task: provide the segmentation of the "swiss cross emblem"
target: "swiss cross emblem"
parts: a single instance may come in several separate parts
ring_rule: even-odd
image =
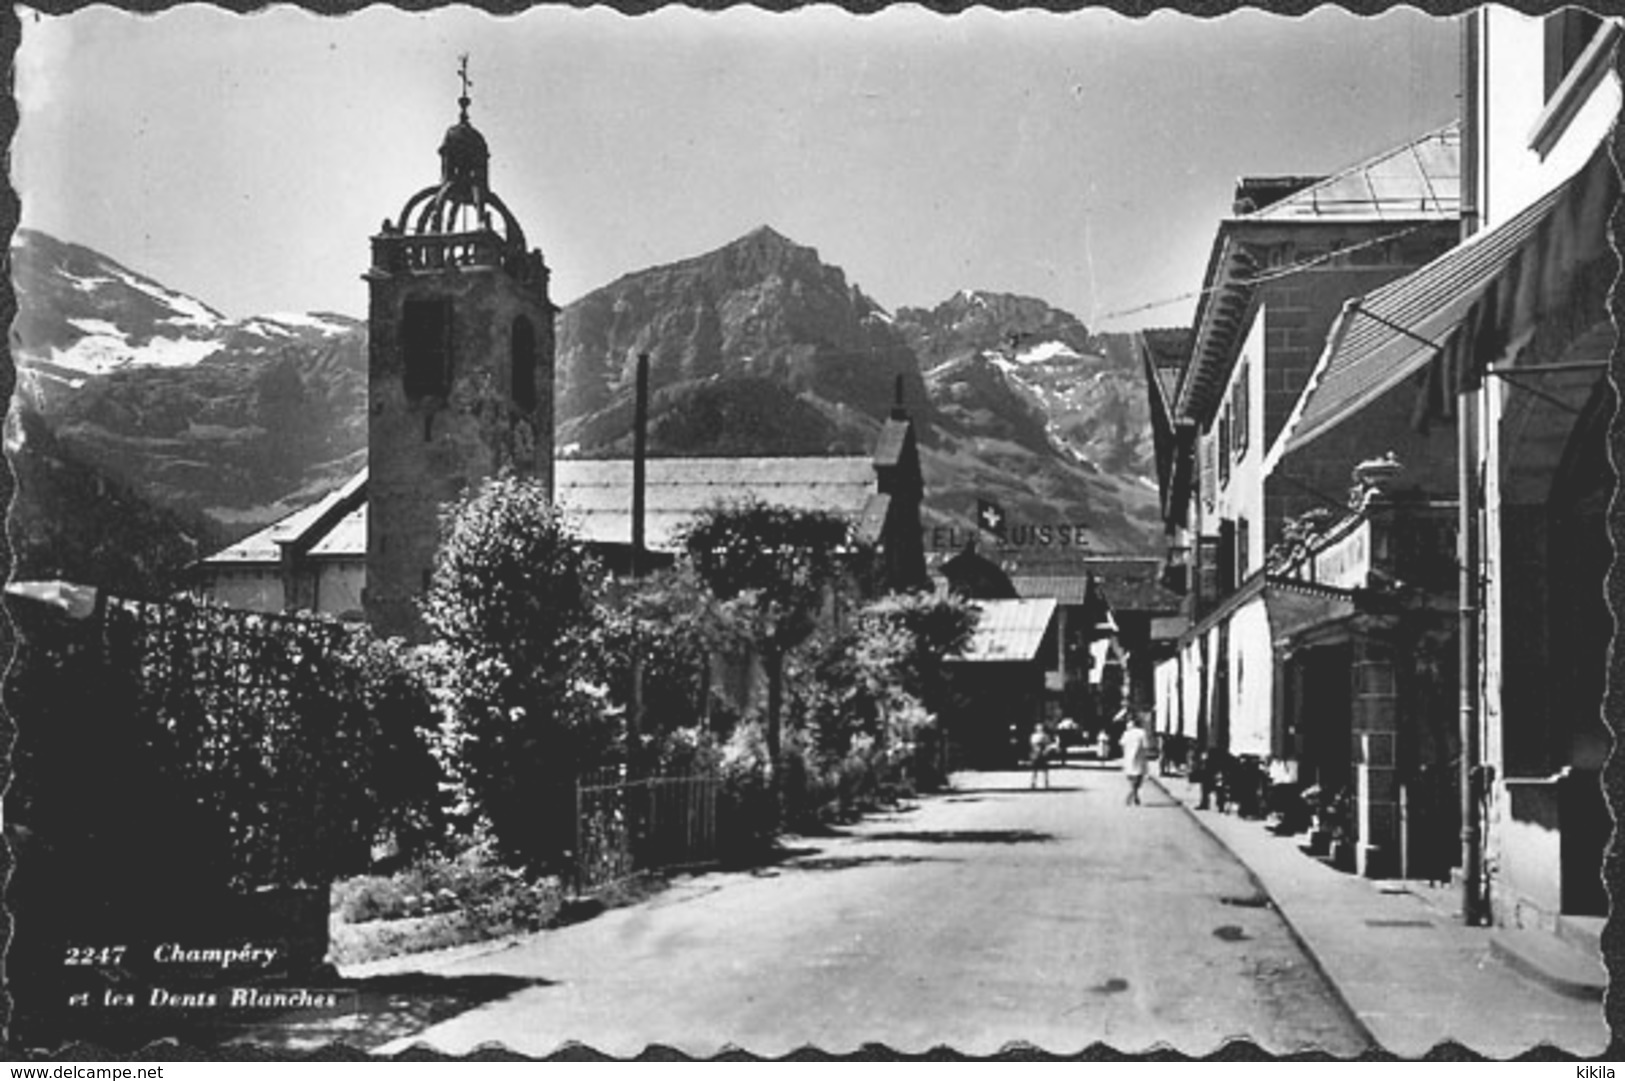
[[[979,526],[986,531],[996,534],[1003,534],[1005,526],[1005,514],[999,505],[990,501],[978,500],[977,517]]]

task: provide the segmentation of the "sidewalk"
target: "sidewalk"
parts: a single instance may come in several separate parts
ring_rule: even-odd
[[[1584,1057],[1602,1054],[1610,1041],[1600,1002],[1570,998],[1514,971],[1491,950],[1492,928],[1464,927],[1451,907],[1455,895],[1413,883],[1381,883],[1334,870],[1300,850],[1301,838],[1273,835],[1261,821],[1196,809],[1198,790],[1181,776],[1152,778],[1249,869],[1316,963],[1378,1045],[1402,1058],[1417,1058],[1448,1038],[1490,1058],[1509,1058],[1544,1043]]]

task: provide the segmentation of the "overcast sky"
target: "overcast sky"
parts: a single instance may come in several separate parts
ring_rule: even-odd
[[[24,13],[16,83],[21,119],[12,162],[24,224],[91,247],[233,316],[319,309],[364,316],[368,237],[415,192],[438,179],[437,144],[457,115],[457,54],[470,54],[474,122],[492,145],[492,184],[553,268],[554,300],[564,304],[626,273],[712,250],[764,223],[818,252],[884,306],[935,305],[962,287],[1038,295],[1103,329],[1187,323],[1198,289],[1215,228],[1239,175],[1332,172],[1451,121],[1458,112],[1458,26],[1405,8],[1368,20],[1329,7],[1297,19],[1244,12],[1205,22],[1167,13],[1136,21],[1107,12],[933,15],[914,7],[861,18],[826,7],[778,16],[747,8],[705,14],[669,9],[634,18],[599,9],[547,8],[503,19],[464,9],[414,15],[379,7],[336,19],[283,8],[243,17],[196,5],[145,18],[96,6],[61,18]]]

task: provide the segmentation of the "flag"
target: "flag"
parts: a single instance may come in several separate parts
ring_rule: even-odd
[[[1005,533],[1006,519],[1004,509],[997,503],[989,500],[977,499],[977,523],[979,528],[996,535],[1002,539]]]

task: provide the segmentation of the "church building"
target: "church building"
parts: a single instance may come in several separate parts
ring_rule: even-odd
[[[632,470],[630,461],[554,461],[555,307],[548,296],[549,270],[508,208],[489,186],[489,145],[469,120],[466,69],[459,117],[440,143],[441,179],[417,192],[371,240],[371,265],[364,275],[369,291],[368,467],[330,495],[201,561],[199,594],[218,604],[258,611],[313,611],[366,622],[379,634],[418,640],[424,634],[416,603],[428,587],[439,537],[441,510],[483,480],[505,471],[539,477],[581,536],[615,568],[625,563],[631,543]],[[873,458],[662,459],[650,462],[647,550],[654,566],[674,559],[680,527],[709,506],[748,498],[839,515],[880,552],[888,586],[917,589],[926,582],[919,518],[922,484],[912,424],[899,404],[882,426]]]

